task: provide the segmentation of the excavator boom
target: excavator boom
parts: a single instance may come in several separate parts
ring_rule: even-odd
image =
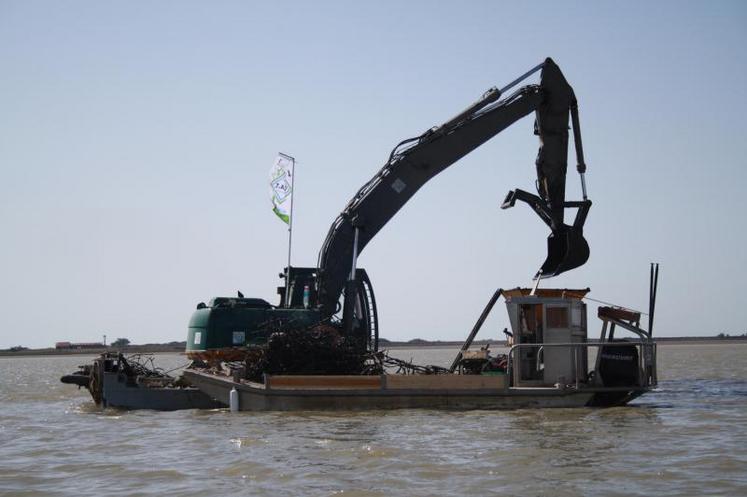
[[[569,113],[573,113],[574,132],[580,173],[585,172],[574,94],[558,67],[551,59],[547,60],[501,90],[491,89],[478,101],[442,125],[431,129],[419,136],[402,142],[394,149],[384,167],[358,191],[332,225],[321,249],[318,262],[318,303],[322,316],[330,316],[336,312],[339,298],[347,281],[355,280],[356,258],[379,231],[426,182],[518,120],[534,112],[536,116],[535,132],[540,137],[540,147],[537,159],[537,196],[518,189],[510,192],[504,201],[502,208],[513,206],[516,200],[527,202],[550,228],[552,233],[548,239],[548,256],[537,277],[546,277],[556,275],[583,264],[589,256],[588,245],[583,237],[582,228],[591,203],[586,197],[584,185],[584,200],[580,202],[565,202],[565,182],[567,163]],[[526,85],[504,98],[504,93],[523,79],[541,69],[540,85]],[[579,208],[574,225],[564,224],[564,212],[567,207]]]

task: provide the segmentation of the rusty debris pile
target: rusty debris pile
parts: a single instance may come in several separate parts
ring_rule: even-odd
[[[365,366],[365,356],[356,351],[356,347],[338,333],[335,327],[319,325],[309,329],[292,329],[271,333],[266,345],[247,347],[241,366],[244,370],[243,378],[257,381],[261,380],[264,373],[279,374],[362,374]]]
[[[150,387],[185,387],[190,385],[181,376],[175,377],[169,374],[174,370],[167,371],[155,366],[153,354],[133,354],[126,356],[119,354],[119,367],[128,379],[134,379],[139,384]]]
[[[128,386],[141,386],[147,388],[183,388],[189,386],[188,382],[182,377],[176,378],[154,364],[154,357],[149,354],[134,354],[126,356],[121,353],[108,352],[103,354],[92,364],[80,365],[74,373],[61,377],[62,382],[86,388],[91,394],[94,401],[98,404],[102,402],[104,390],[104,375],[108,373],[114,373],[122,383]]]
[[[266,344],[245,347],[241,349],[244,356],[237,360],[193,363],[192,367],[203,368],[232,376],[237,380],[246,380],[260,382],[264,381],[264,374],[281,375],[375,375],[387,373],[406,374],[449,374],[449,369],[433,365],[417,365],[412,362],[392,357],[385,351],[361,351],[361,347],[342,336],[335,327],[327,325],[317,325],[310,328],[300,328],[279,330],[272,333]]]

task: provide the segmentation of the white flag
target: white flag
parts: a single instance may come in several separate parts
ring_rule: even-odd
[[[294,158],[280,153],[276,159],[270,171],[270,193],[273,206],[273,212],[282,220],[287,224],[290,224],[293,189],[293,179],[295,160]]]

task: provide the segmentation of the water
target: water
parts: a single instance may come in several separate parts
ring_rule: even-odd
[[[747,344],[713,345],[662,345],[659,349],[660,390],[643,396],[628,407],[607,409],[561,409],[497,411],[459,411],[415,410],[368,412],[231,413],[224,410],[170,412],[99,410],[85,391],[59,382],[59,377],[90,359],[86,356],[0,358],[0,495],[24,496],[151,495],[219,496],[224,495],[342,496],[511,495],[533,496],[618,495],[747,495]],[[402,349],[394,355],[420,362],[447,364],[456,351],[443,349]],[[186,361],[179,354],[158,355],[157,364],[168,369]]]

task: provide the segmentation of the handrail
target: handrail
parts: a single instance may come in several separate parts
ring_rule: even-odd
[[[569,342],[547,343],[546,342],[540,343],[527,343],[515,344],[509,348],[512,349],[522,347],[528,348],[535,347],[565,347],[576,346],[580,347],[621,346],[638,345],[655,344],[656,340],[641,340],[637,341],[615,342]]]
[[[530,343],[516,344],[510,347],[507,362],[508,386],[515,386],[516,381],[514,370],[516,360],[514,352],[524,348],[536,348],[542,350],[549,348],[571,348],[573,355],[574,375],[573,382],[578,389],[580,383],[586,381],[589,371],[580,371],[579,350],[594,347],[601,349],[601,347],[625,347],[634,346],[639,349],[638,358],[638,370],[642,374],[639,380],[639,384],[634,386],[651,387],[657,386],[658,381],[656,368],[657,362],[657,343],[651,339],[640,339],[640,340],[620,342],[573,342],[551,343]],[[599,376],[599,362],[593,368],[595,376]]]
[[[542,360],[544,364],[544,357],[543,353],[544,351],[544,344],[542,347],[541,345],[537,352],[537,363],[536,370],[540,372],[540,358],[542,355]]]

